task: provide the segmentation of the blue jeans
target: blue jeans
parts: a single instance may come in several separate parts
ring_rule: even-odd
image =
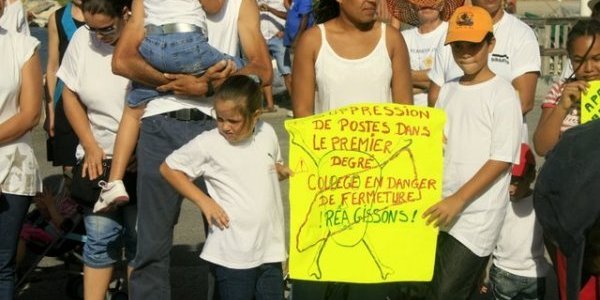
[[[182,198],[170,184],[166,182],[159,172],[159,166],[171,152],[179,148],[204,131],[215,128],[216,122],[211,119],[199,121],[181,121],[161,115],[142,118],[139,141],[137,147],[138,169],[138,220],[137,227],[138,233],[136,257],[133,262],[134,269],[130,279],[131,294],[129,299],[148,300],[169,300],[171,296],[169,271],[170,261],[170,254],[173,238],[173,230],[179,215]]]
[[[152,66],[162,72],[168,73],[200,75],[210,67],[220,61],[226,59],[234,60],[239,70],[243,65],[243,61],[239,58],[233,57],[223,53],[209,45],[206,36],[200,32],[187,32],[185,33],[178,33],[147,35],[139,47],[139,51],[142,57]],[[153,87],[146,86],[140,83],[132,82],[132,89],[126,98],[129,106],[134,107],[145,104],[152,99],[169,93],[160,93]]]
[[[84,210],[84,221],[87,239],[83,251],[84,262],[86,266],[94,268],[105,268],[111,266],[120,260],[122,254],[121,250],[125,247],[125,256],[127,261],[131,262],[135,255],[137,238],[135,229],[137,217],[137,205],[130,204],[113,211],[102,213],[93,213],[89,210]]]
[[[461,300],[470,299],[470,295],[474,292],[488,262],[489,256],[484,257],[480,257],[471,252],[468,248],[446,232],[440,231],[438,235],[434,273],[432,281],[432,294],[433,299],[444,300]]]
[[[14,299],[15,285],[15,272],[16,268],[15,259],[16,252],[19,236],[23,221],[30,205],[32,196],[24,196],[2,193],[0,196],[0,299],[7,300]]]
[[[248,300],[252,299],[259,300],[282,300],[284,295],[283,292],[283,277],[281,263],[266,263],[254,268],[248,269],[233,269],[211,263],[211,270],[214,274],[220,300]]]
[[[490,282],[491,280],[493,294],[495,299],[504,300],[533,300],[544,299],[545,293],[545,278],[527,277],[519,276],[505,271],[493,265],[492,266],[490,272]]]
[[[271,55],[275,60],[277,65],[278,71],[282,76],[289,75],[291,72],[291,65],[290,61],[285,59],[285,55],[286,49],[283,44],[283,39],[276,36],[271,37],[267,42],[268,49]]]

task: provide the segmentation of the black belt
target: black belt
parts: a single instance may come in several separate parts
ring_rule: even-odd
[[[207,120],[212,119],[212,118],[204,113],[197,109],[179,109],[181,110],[167,112],[162,114],[161,115],[172,118],[182,121],[196,121]]]

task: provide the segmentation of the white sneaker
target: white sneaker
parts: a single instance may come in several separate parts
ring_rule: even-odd
[[[102,189],[98,199],[94,206],[93,213],[101,212],[105,212],[116,206],[123,205],[129,201],[129,196],[122,181],[123,180],[116,180],[107,183],[106,181],[100,181],[98,184]]]

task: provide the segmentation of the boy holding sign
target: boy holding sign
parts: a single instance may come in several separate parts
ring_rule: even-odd
[[[423,215],[429,224],[440,226],[432,288],[436,299],[468,299],[480,277],[494,248],[506,210],[509,198],[510,170],[511,164],[518,163],[522,120],[519,99],[510,83],[493,73],[488,66],[488,57],[495,44],[491,15],[481,7],[464,6],[457,9],[450,19],[446,43],[451,45],[453,57],[465,75],[449,81],[441,88],[436,107],[447,112],[447,121],[444,133],[447,140],[444,156],[443,200],[426,210]]]

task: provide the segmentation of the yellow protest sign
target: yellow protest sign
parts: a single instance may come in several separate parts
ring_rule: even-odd
[[[583,93],[581,99],[581,124],[587,123],[589,121],[594,120],[600,118],[600,80],[589,81],[589,87],[587,93]]]
[[[360,104],[305,118],[286,121],[285,125],[290,137],[290,166],[295,174],[290,179],[290,276],[295,279],[366,283],[401,281],[428,281],[432,278],[437,234],[437,229],[427,225],[421,217],[422,212],[441,199],[443,154],[442,147],[445,112],[436,109],[394,104]]]

